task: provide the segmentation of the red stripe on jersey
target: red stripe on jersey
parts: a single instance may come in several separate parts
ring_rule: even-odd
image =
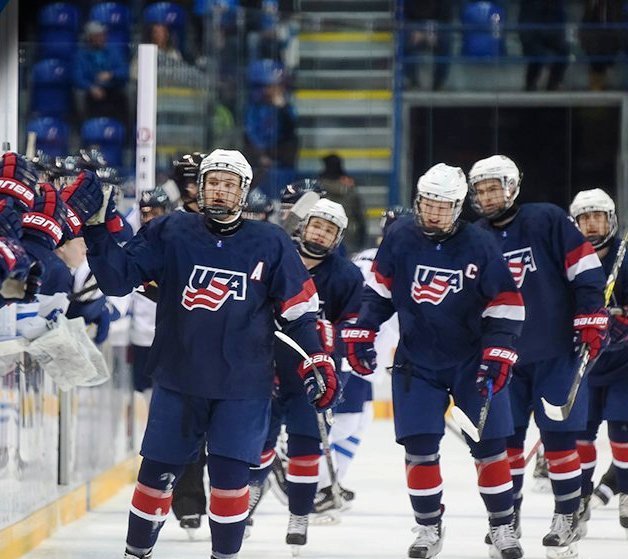
[[[374,275],[377,282],[383,285],[389,290],[391,289],[393,280],[392,277],[385,276],[378,271],[376,262],[374,262],[372,266],[372,271]]]
[[[620,443],[611,441],[611,445],[612,455],[615,460],[619,462],[628,464],[628,443]]]
[[[442,484],[442,479],[439,464],[434,464],[432,465],[410,465],[406,467],[407,484],[409,489],[416,489],[421,490],[437,488]]]
[[[524,307],[524,303],[521,294],[517,292],[501,292],[488,303],[487,308],[489,307],[501,305],[515,306],[519,306]]]
[[[172,491],[165,492],[148,487],[140,483],[137,483],[132,499],[132,506],[144,513],[152,515],[158,515],[165,516],[168,514],[172,500]]]
[[[519,469],[525,467],[525,460],[523,450],[523,448],[507,448],[507,452],[509,464],[511,469]]]
[[[313,280],[309,277],[303,284],[301,292],[286,301],[282,303],[281,308],[281,314],[284,314],[286,310],[301,303],[309,301],[312,296],[316,294],[316,288]]]
[[[288,467],[288,474],[297,477],[305,477],[318,476],[319,468],[319,462],[320,456],[316,455],[303,455],[305,456],[291,457],[289,458]]]
[[[224,518],[242,515],[248,511],[249,497],[249,486],[240,489],[228,490],[212,488],[210,492],[210,502],[209,509],[212,514]]]
[[[568,269],[579,261],[585,257],[590,255],[595,254],[595,250],[590,242],[585,242],[578,247],[567,253],[565,261],[565,269]]]
[[[580,459],[581,463],[587,463],[594,462],[597,456],[596,447],[592,441],[577,441],[577,449]]]
[[[17,163],[17,157],[15,153],[10,152],[3,155],[3,172],[2,176],[8,178],[15,178],[15,170]]]
[[[580,469],[580,459],[577,451],[573,450],[566,450],[562,451],[546,451],[545,456],[548,462],[548,467],[549,471],[556,474],[573,472]]]
[[[508,458],[504,457],[504,458],[490,462],[484,462],[476,463],[476,468],[478,476],[478,485],[481,487],[496,487],[504,485],[511,481],[510,467]]]

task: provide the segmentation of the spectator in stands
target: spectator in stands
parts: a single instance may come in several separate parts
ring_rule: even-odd
[[[449,70],[449,61],[445,58],[451,55],[451,39],[450,32],[442,30],[440,26],[450,24],[453,18],[453,0],[423,0],[419,2],[404,2],[404,22],[408,27],[405,34],[404,48],[406,58],[421,54],[430,53],[440,58],[434,62],[432,86],[434,90],[441,90],[447,78]],[[419,86],[418,72],[420,64],[409,61],[404,64],[404,78],[408,87]]]
[[[569,48],[566,40],[564,26],[566,19],[564,0],[526,0],[520,4],[519,22],[523,27],[519,33],[524,56],[533,58],[528,62],[526,73],[525,87],[526,91],[533,91],[538,89],[538,83],[544,65],[546,64],[541,58],[545,56],[560,57],[549,63],[550,71],[547,83],[547,90],[556,90],[561,87],[567,66],[567,59]],[[539,24],[539,28],[533,28],[534,24]]]
[[[184,61],[182,53],[175,45],[172,39],[170,31],[167,25],[159,23],[149,24],[144,30],[143,37],[143,42],[155,44],[158,50],[158,71],[161,73],[174,66],[181,66]],[[131,68],[130,73],[133,80],[137,79],[138,67],[137,54],[131,62]]]
[[[85,92],[85,110],[87,118],[100,117],[113,117],[128,125],[128,105],[125,87],[128,81],[128,63],[124,60],[120,50],[107,44],[106,28],[100,23],[92,21],[86,24],[84,32],[85,45],[79,48],[76,57],[74,72],[74,83],[77,88]]]
[[[598,91],[607,89],[607,70],[615,64],[616,56],[627,47],[628,30],[624,28],[618,28],[617,24],[626,24],[628,19],[624,10],[624,0],[587,0],[582,22],[584,27],[580,30],[580,38],[583,49],[588,56],[595,57],[589,64],[589,79],[590,89]],[[602,28],[607,24],[611,25],[611,28]]]
[[[364,216],[362,200],[357,190],[354,178],[348,175],[345,170],[342,158],[334,152],[322,158],[323,169],[319,175],[320,182],[327,193],[325,197],[342,205],[346,211],[349,222],[345,235],[343,243],[350,254],[364,249],[366,238],[366,224]]]

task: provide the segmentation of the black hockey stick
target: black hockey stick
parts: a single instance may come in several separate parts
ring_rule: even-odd
[[[451,411],[452,416],[462,431],[468,435],[474,442],[479,442],[481,438],[488,416],[493,395],[493,380],[489,378],[486,384],[487,395],[483,404],[480,410],[477,427],[470,419],[458,406],[454,406]]]
[[[333,422],[333,414],[329,408],[325,413],[325,419],[322,413],[316,412],[318,428],[323,450],[330,476],[333,502],[336,509],[340,510],[342,503],[340,488],[337,478],[333,463],[327,430],[326,419],[330,426]],[[296,341],[280,331],[274,331],[276,337],[290,347],[306,360],[311,358]],[[312,363],[315,377],[320,390],[324,392],[326,387],[321,374],[316,365]]]
[[[543,397],[541,397],[542,403],[546,416],[555,421],[563,421],[568,417],[575,402],[580,385],[588,369],[590,358],[589,348],[584,343],[579,353],[579,360],[575,375],[568,393],[566,401],[563,405],[554,405],[550,403]],[[626,232],[619,246],[617,254],[610,273],[607,279],[604,295],[605,300],[604,305],[608,306],[613,292],[619,271],[624,259],[626,248],[628,241],[628,232]]]

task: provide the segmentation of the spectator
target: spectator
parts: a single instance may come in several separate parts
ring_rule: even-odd
[[[449,32],[439,29],[439,26],[450,24],[453,17],[453,0],[424,0],[420,2],[404,2],[404,21],[409,26],[406,30],[404,44],[406,58],[423,53],[430,53],[440,58],[434,62],[433,77],[433,90],[441,90],[449,73],[449,62],[439,57],[449,57],[451,53],[451,40]],[[407,86],[411,87],[419,85],[418,76],[419,63],[410,61],[404,64],[404,76]]]
[[[547,90],[556,90],[561,87],[567,66],[567,57],[569,49],[565,36],[564,26],[566,19],[564,0],[527,0],[521,3],[519,18],[519,23],[525,27],[519,32],[524,56],[533,58],[527,64],[525,87],[526,91],[535,91],[538,87],[538,83],[544,64],[540,57],[549,56],[561,57],[550,63],[550,71],[547,83]],[[535,24],[540,24],[540,28],[537,29],[530,27]]]
[[[79,89],[85,91],[85,110],[87,118],[98,117],[113,117],[128,125],[128,106],[125,88],[128,81],[128,65],[119,50],[107,44],[106,28],[100,23],[92,21],[86,24],[84,32],[85,46],[79,48],[76,57],[74,73],[74,84]]]
[[[158,60],[157,64],[160,77],[170,68],[175,67],[182,67],[184,59],[182,53],[175,45],[172,39],[171,32],[167,25],[158,23],[148,25],[144,30],[143,35],[143,42],[157,45],[158,52]],[[137,56],[133,56],[130,73],[132,78],[136,81],[138,72],[138,63]]]
[[[325,197],[342,205],[347,213],[349,224],[345,232],[344,244],[349,253],[355,253],[364,249],[366,238],[366,226],[361,199],[356,187],[355,180],[346,173],[341,157],[333,153],[322,158],[324,167],[319,176],[320,182],[327,193]]]

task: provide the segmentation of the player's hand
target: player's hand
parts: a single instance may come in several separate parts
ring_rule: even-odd
[[[103,193],[100,182],[94,173],[88,170],[82,170],[74,182],[64,188],[61,192],[61,197],[68,207],[68,214],[67,218],[69,227],[70,227],[75,236],[79,233],[84,223],[94,215],[103,206]]]
[[[298,372],[304,383],[305,390],[310,403],[319,411],[323,411],[332,407],[336,404],[341,391],[336,373],[333,359],[325,353],[315,353],[305,360],[299,365]],[[323,386],[320,386],[316,376],[314,366],[320,374]]]
[[[24,213],[22,217],[22,224],[25,238],[36,238],[41,243],[53,250],[57,247],[61,240],[66,222],[67,211],[67,207],[61,198],[57,190],[50,184],[46,183],[40,185],[40,194],[36,197],[34,206],[32,211]]]
[[[610,345],[613,346],[625,346],[628,341],[628,316],[625,309],[618,309],[619,312],[612,314],[610,321],[609,331]],[[610,346],[609,350],[613,348]]]
[[[476,375],[476,387],[483,397],[488,396],[488,390],[489,384],[492,384],[492,394],[495,394],[502,390],[508,383],[512,374],[512,368],[516,362],[518,357],[515,351],[511,349],[500,347],[486,347],[483,352],[481,364]]]
[[[341,337],[347,348],[347,358],[352,369],[357,373],[361,375],[369,375],[373,373],[377,365],[374,343],[376,336],[376,331],[355,326],[343,328],[341,332]]]
[[[584,344],[588,347],[591,360],[596,358],[608,342],[609,313],[604,307],[596,312],[588,314],[579,314],[574,317],[574,340],[576,351],[580,351],[581,346]]]
[[[22,238],[22,219],[20,213],[14,209],[14,202],[12,198],[8,197],[0,199],[0,237],[6,237],[18,240]]]
[[[329,354],[333,353],[335,344],[335,328],[333,324],[328,320],[322,319],[317,319],[316,326],[316,330],[319,336],[324,352]]]
[[[38,180],[38,175],[34,164],[23,156],[14,152],[5,152],[0,159],[0,196],[13,198],[15,205],[15,209],[19,211],[27,211],[32,209],[35,197]]]

